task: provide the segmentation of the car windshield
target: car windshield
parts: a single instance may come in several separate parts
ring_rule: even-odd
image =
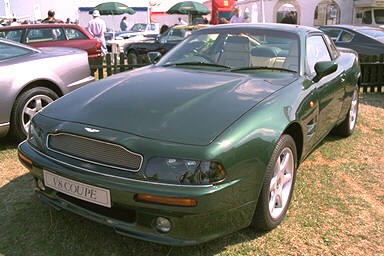
[[[138,23],[137,23],[133,25],[130,30],[136,32],[140,32],[145,31],[146,27],[146,24]]]
[[[242,30],[231,28],[229,29],[214,29],[197,31],[182,42],[161,59],[157,65],[162,66],[174,66],[207,69],[228,70],[236,72],[262,72],[266,71],[271,72],[299,72],[299,40],[297,35],[289,32],[261,29],[248,29]]]
[[[378,38],[383,38],[384,36],[384,31],[379,29],[362,29],[358,31],[361,32],[361,33],[377,39]]]
[[[374,11],[374,15],[375,23],[378,24],[384,24],[384,9],[377,9],[375,10]]]

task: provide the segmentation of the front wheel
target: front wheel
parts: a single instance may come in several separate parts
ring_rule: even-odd
[[[43,87],[36,87],[22,93],[16,100],[13,107],[11,117],[11,136],[19,142],[26,139],[30,123],[34,115],[41,110],[50,103],[57,99],[58,95],[53,91],[47,88]]]
[[[262,230],[270,230],[276,227],[283,219],[287,211],[292,195],[295,179],[297,164],[297,152],[295,143],[292,137],[289,135],[282,135],[275,148],[267,168],[262,188],[252,222],[252,226]]]

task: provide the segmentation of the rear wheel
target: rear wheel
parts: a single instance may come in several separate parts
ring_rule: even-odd
[[[356,124],[357,117],[358,113],[358,107],[359,99],[358,92],[358,88],[357,86],[354,92],[353,91],[352,99],[351,101],[349,110],[346,117],[345,118],[342,123],[339,124],[335,129],[335,133],[341,136],[346,137],[350,136],[354,131]]]
[[[131,50],[129,50],[127,55],[128,57],[128,63],[133,65],[137,65],[138,63],[138,56],[135,51]]]
[[[291,135],[282,135],[276,146],[268,165],[263,185],[253,219],[252,226],[262,230],[270,230],[276,227],[283,219],[287,211],[292,195],[295,180],[297,161],[297,152],[295,143]]]
[[[16,100],[13,107],[11,117],[11,136],[18,141],[26,139],[30,123],[34,115],[41,110],[50,103],[57,99],[58,95],[53,91],[47,88],[43,87],[36,87],[22,93]]]

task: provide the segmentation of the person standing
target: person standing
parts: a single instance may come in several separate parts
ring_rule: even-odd
[[[44,23],[55,23],[57,22],[54,16],[55,14],[56,13],[52,10],[49,10],[48,13],[48,17],[41,22]]]
[[[88,22],[88,31],[95,37],[100,39],[101,43],[101,49],[104,56],[107,54],[107,50],[106,43],[104,35],[106,31],[106,25],[105,21],[100,18],[100,13],[98,10],[94,10],[92,14],[93,18],[93,19]]]
[[[11,22],[10,26],[16,26],[20,25],[17,21],[17,19],[15,18],[13,18],[12,23]]]
[[[239,10],[236,6],[234,9],[235,15],[231,17],[230,22],[231,23],[242,23],[244,22],[244,18],[242,16],[241,18],[239,14]]]
[[[182,17],[178,17],[178,20],[177,25],[187,25],[189,24],[185,21],[180,18]]]
[[[128,27],[127,22],[127,18],[128,17],[124,16],[121,21],[120,23],[120,27],[121,31],[126,31]]]

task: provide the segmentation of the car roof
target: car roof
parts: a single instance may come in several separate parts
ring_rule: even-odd
[[[283,24],[279,23],[262,23],[258,24],[246,23],[237,23],[233,24],[223,24],[219,25],[211,26],[208,28],[203,28],[203,30],[211,29],[215,29],[236,28],[243,29],[252,28],[267,29],[283,31],[296,33],[298,34],[302,34],[314,32],[321,32],[319,29],[312,27],[305,26],[299,25]]]
[[[205,24],[199,24],[195,25],[175,25],[171,27],[174,29],[180,29],[195,30],[208,27],[211,27],[211,25]]]
[[[353,31],[357,31],[365,29],[378,30],[382,30],[381,28],[369,26],[363,25],[356,25],[342,24],[339,24],[335,25],[328,25],[320,26],[320,28],[343,28],[348,29]]]
[[[81,26],[75,24],[57,23],[45,23],[43,24],[25,24],[14,26],[10,26],[0,27],[0,30],[11,30],[29,28],[43,28],[48,27],[46,28],[55,27],[62,27],[81,28]]]

